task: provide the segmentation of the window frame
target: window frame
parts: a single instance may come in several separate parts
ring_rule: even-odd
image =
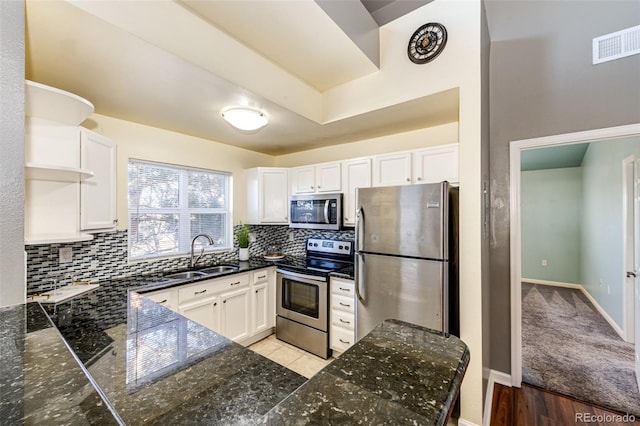
[[[223,214],[225,218],[224,226],[226,237],[225,245],[212,247],[203,239],[198,240],[204,249],[204,253],[211,253],[227,251],[233,249],[233,176],[232,172],[155,161],[136,158],[129,158],[127,164],[127,257],[129,262],[151,261],[163,259],[189,256],[191,240],[191,214]],[[143,208],[131,209],[129,195],[129,186],[130,182],[128,172],[132,163],[148,165],[161,168],[165,168],[178,172],[178,187],[179,192],[178,207],[156,208]],[[131,236],[130,229],[132,214],[178,214],[178,253],[158,253],[131,257]],[[221,175],[225,177],[226,208],[217,208],[189,207],[189,182],[188,175],[191,171]],[[183,232],[183,229],[189,229],[189,232]],[[210,235],[215,239],[216,235]],[[199,248],[195,251],[200,252]]]

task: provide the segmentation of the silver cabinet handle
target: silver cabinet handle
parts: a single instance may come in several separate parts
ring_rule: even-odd
[[[263,276],[258,276],[258,279],[262,279],[266,278],[266,275],[261,275]]]
[[[633,277],[635,278],[637,276],[635,272],[631,271],[627,271],[626,274],[627,277],[630,278],[628,277]]]
[[[169,300],[165,299],[156,303],[162,304],[167,302]]]
[[[346,321],[341,318],[340,317],[339,321],[345,324],[349,324],[351,323],[350,321]]]
[[[208,289],[203,289],[205,290],[199,291],[194,292],[194,294],[202,294],[206,292],[207,290]]]
[[[349,288],[345,288],[339,287],[340,290],[350,292],[350,289]]]
[[[345,304],[341,302],[339,302],[340,305],[345,307],[349,307],[352,305],[348,304]]]
[[[341,339],[339,339],[339,341],[345,344],[350,344],[350,343],[349,341],[345,341]]]
[[[238,285],[242,282],[239,281],[238,282],[230,283],[231,286]]]

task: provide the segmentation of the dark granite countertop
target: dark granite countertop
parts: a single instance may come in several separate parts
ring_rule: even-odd
[[[341,269],[337,271],[332,272],[328,275],[336,277],[353,280],[354,278],[354,268],[353,266],[349,266],[349,267]]]
[[[39,416],[53,424],[141,424],[240,424],[393,423],[415,421],[421,424],[442,424],[458,391],[469,357],[467,346],[455,337],[397,321],[386,321],[309,381],[303,377],[144,297],[142,291],[186,283],[157,283],[158,276],[143,276],[104,282],[96,289],[74,299],[44,307],[58,329],[53,327],[38,304],[0,310],[2,349],[15,346],[2,368],[11,372],[0,377],[2,415],[8,411],[18,423],[29,423],[27,416]],[[272,262],[254,260],[241,263],[238,273],[273,266]],[[30,372],[39,369],[39,358],[46,358],[53,366],[39,377]],[[24,317],[42,328],[34,336]],[[24,388],[25,392],[13,392],[16,383]],[[44,341],[42,330],[46,331],[53,342]],[[33,348],[34,354],[28,354],[24,347]]]

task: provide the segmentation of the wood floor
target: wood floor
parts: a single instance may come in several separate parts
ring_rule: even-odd
[[[494,390],[491,414],[491,426],[553,426],[586,424],[591,425],[633,425],[640,426],[640,418],[631,423],[626,418],[621,418],[622,414],[606,410],[557,394],[551,393],[529,385],[523,384],[521,388],[513,388],[496,384]]]

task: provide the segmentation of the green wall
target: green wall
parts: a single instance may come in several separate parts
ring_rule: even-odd
[[[522,243],[522,279],[535,279],[568,283],[580,283],[581,228],[580,223],[582,204],[582,169],[578,167],[528,171],[521,172],[521,221]],[[542,266],[542,259],[547,259],[547,266]]]
[[[635,137],[590,144],[582,163],[583,175],[583,184],[582,247],[582,261],[581,276],[582,284],[598,303],[622,329],[623,323],[623,288],[625,278],[623,260],[623,224],[622,220],[623,202],[623,182],[622,161],[634,153],[640,146],[640,138]]]

